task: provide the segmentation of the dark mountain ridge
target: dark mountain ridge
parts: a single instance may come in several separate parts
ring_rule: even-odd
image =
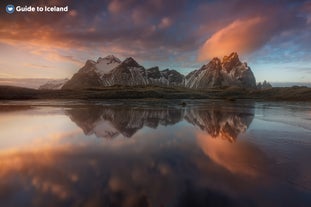
[[[222,61],[218,58],[213,58],[208,64],[204,65],[199,69],[191,72],[185,76],[175,70],[166,69],[161,71],[158,66],[147,69],[142,66],[135,60],[131,57],[127,58],[122,62],[117,58],[111,55],[104,58],[99,58],[97,62],[89,60],[86,63],[70,80],[63,85],[62,89],[83,89],[93,87],[101,87],[118,85],[125,86],[148,86],[146,85],[167,87],[176,86],[194,89],[217,88],[229,86],[237,86],[243,88],[256,88],[256,81],[253,73],[246,63],[242,63],[239,59],[238,54],[234,52],[229,55],[224,57]]]

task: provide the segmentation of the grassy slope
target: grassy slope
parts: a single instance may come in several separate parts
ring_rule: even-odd
[[[311,88],[302,87],[280,88],[275,88],[263,90],[248,90],[237,88],[215,89],[199,90],[195,90],[184,88],[175,87],[173,88],[169,88],[152,86],[138,87],[126,87],[118,86],[102,88],[93,88],[75,91],[76,90],[38,90],[7,86],[0,86],[0,99],[5,100],[41,99],[128,99],[151,98],[176,99],[225,99],[229,100],[240,99],[273,100],[304,101],[311,101]]]

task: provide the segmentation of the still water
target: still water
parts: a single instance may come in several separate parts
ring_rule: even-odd
[[[0,102],[0,206],[83,206],[87,207],[106,206],[152,206],[156,207],[177,206],[185,207],[200,206],[311,206],[311,104],[302,103],[268,102],[236,102],[184,100],[187,104],[183,107],[180,100],[170,101],[148,100],[150,101],[107,101],[87,102],[67,101],[63,102],[47,101]]]

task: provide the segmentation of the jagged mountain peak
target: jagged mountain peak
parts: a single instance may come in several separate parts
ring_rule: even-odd
[[[223,69],[224,69],[228,72],[229,72],[235,67],[242,64],[237,53],[236,52],[232,52],[229,56],[224,56],[223,58],[222,65]]]
[[[85,66],[95,65],[97,63],[93,60],[88,59],[85,64]]]
[[[225,55],[223,58],[223,59],[222,63],[235,61],[239,61],[239,57],[237,52],[232,52],[229,56]]]
[[[215,65],[220,65],[221,64],[221,60],[217,57],[215,57],[209,62]]]
[[[221,70],[221,61],[218,57],[214,57],[208,64],[202,66],[200,70]]]
[[[121,60],[113,55],[109,55],[103,58],[101,57],[98,58],[97,63],[99,63],[103,61],[108,61],[108,65],[110,63],[121,63]]]
[[[147,69],[137,63],[135,59],[131,57],[127,58],[122,62],[114,56],[110,55],[104,58],[99,58],[97,62],[90,60],[87,61],[86,65],[82,68],[64,85],[63,89],[73,89],[91,87],[120,85],[129,86],[146,85],[169,86],[178,86],[197,89],[202,89],[220,87],[236,86],[248,88],[256,88],[256,80],[251,70],[246,63],[241,63],[237,53],[233,52],[228,56],[224,56],[222,62],[221,59],[216,57],[211,60],[208,64],[204,65],[199,69],[191,72],[185,76],[181,74],[177,71],[168,69],[160,70],[159,67],[154,67]]]
[[[256,88],[256,83],[255,78],[252,72],[246,63],[242,63],[239,59],[238,53],[234,52],[228,56],[224,56],[222,61],[216,57],[211,60],[208,64],[202,66],[199,70],[189,73],[186,77],[185,83],[187,87],[198,89],[211,88],[217,87],[232,86],[236,86],[248,88]]]
[[[160,70],[158,66],[154,67],[152,67],[148,69],[146,69],[147,74],[160,74]]]
[[[159,71],[160,70],[158,66],[154,66],[156,67],[152,67],[148,69],[146,70],[148,71]]]
[[[132,67],[140,67],[140,66],[137,62],[136,60],[131,57],[127,58],[121,63],[124,65],[126,65]]]
[[[221,62],[221,61],[218,57],[214,57],[210,62],[216,64],[220,64]]]

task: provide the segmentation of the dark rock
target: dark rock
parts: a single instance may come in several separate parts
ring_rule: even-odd
[[[186,87],[197,89],[214,88],[219,88],[229,86],[238,86],[244,88],[256,88],[256,83],[255,78],[251,70],[246,63],[242,63],[239,59],[237,53],[233,53],[230,55],[224,57],[222,63],[219,58],[214,58],[211,62],[206,65],[202,66],[202,68],[196,71],[189,73],[186,77]]]
[[[213,58],[208,64],[204,65],[198,70],[192,71],[186,77],[175,70],[166,69],[161,71],[158,67],[154,67],[146,69],[135,61],[131,56],[122,62],[117,58],[111,55],[104,58],[99,58],[97,62],[90,60],[87,61],[84,67],[79,70],[63,87],[63,89],[76,89],[92,87],[101,87],[118,85],[123,86],[144,86],[148,85],[161,86],[178,86],[196,89],[221,88],[231,86],[237,86],[243,88],[256,88],[256,83],[255,78],[251,70],[247,65],[247,64],[240,61],[237,53],[233,53],[228,56],[225,56],[222,61],[218,58]]]

